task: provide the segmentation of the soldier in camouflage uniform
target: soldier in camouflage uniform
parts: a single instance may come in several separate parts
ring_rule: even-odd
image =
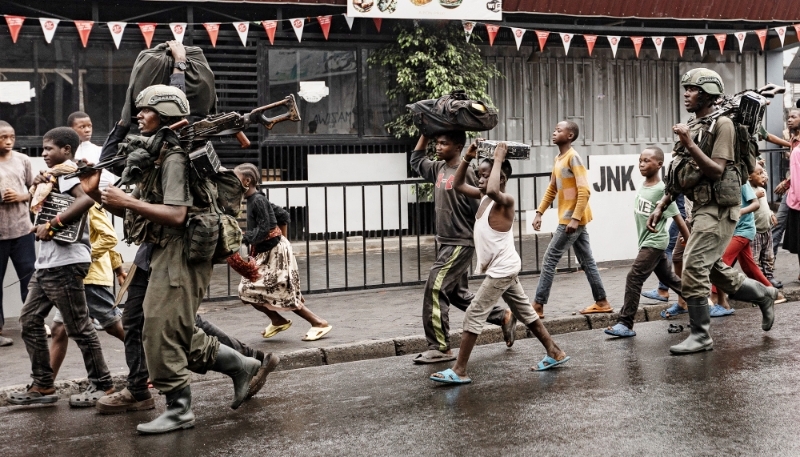
[[[724,264],[720,258],[731,239],[740,214],[740,179],[735,162],[736,130],[730,118],[721,115],[715,122],[697,124],[691,127],[681,123],[673,126],[673,132],[678,135],[680,144],[675,153],[694,160],[700,173],[699,180],[683,192],[694,202],[692,234],[687,242],[683,258],[682,293],[688,305],[691,333],[685,341],[669,349],[674,354],[688,354],[712,349],[714,343],[709,333],[710,318],[707,300],[712,283],[735,299],[757,304],[762,312],[762,328],[769,331],[774,321],[774,302],[778,290],[748,278],[742,273]],[[683,75],[681,83],[684,88],[684,107],[698,119],[713,113],[716,100],[724,91],[723,81],[715,71],[698,67]],[[672,196],[668,191],[650,216],[648,228],[654,231],[663,211],[671,202]]]

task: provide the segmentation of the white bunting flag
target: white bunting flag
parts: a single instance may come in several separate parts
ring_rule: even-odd
[[[621,37],[619,36],[607,36],[607,38],[611,46],[614,58],[616,57],[616,54]]]
[[[743,50],[743,46],[746,36],[746,32],[742,31],[735,33],[735,36],[738,42],[740,50],[741,54]]]
[[[471,21],[463,21],[463,26],[466,38],[466,41],[469,42],[472,33],[474,29],[476,23]]]
[[[781,45],[782,48],[784,45],[784,41],[786,33],[787,27],[785,26],[781,26],[783,27],[776,27],[775,29],[780,39]]]
[[[125,29],[127,23],[123,22],[110,22],[107,24],[113,39],[115,45],[118,50],[119,48],[120,42]]]
[[[169,23],[170,30],[171,30],[175,39],[179,43],[183,43],[183,39],[186,31],[187,23]]]
[[[349,28],[352,32],[352,28],[354,21],[355,18],[350,16],[345,15],[345,18]]]
[[[704,47],[707,39],[707,35],[695,35],[694,38],[696,41],[698,45],[700,50],[700,54],[702,55],[704,51]]]
[[[516,42],[517,48],[519,51],[522,41],[522,39],[526,31],[525,29],[519,28],[511,28],[512,33]]]
[[[660,59],[664,41],[665,37],[664,36],[661,36],[657,37],[651,37],[652,40],[657,50],[657,54],[659,58]]]
[[[57,27],[60,21],[59,19],[45,18],[39,18],[40,22],[47,44],[51,43],[52,40]]]
[[[234,22],[233,25],[239,35],[242,42],[243,46],[246,46],[246,42],[249,29],[249,22]]]
[[[305,21],[305,18],[296,18],[290,20],[299,42],[301,42],[302,35]]]
[[[575,36],[569,33],[558,33],[560,34],[565,51],[565,55],[569,54],[568,53],[571,42],[574,37]]]

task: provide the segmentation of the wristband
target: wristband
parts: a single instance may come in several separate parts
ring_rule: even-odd
[[[56,215],[55,219],[54,220],[58,226],[59,228],[63,228],[64,226],[60,219],[60,215]]]
[[[468,160],[466,157],[462,157],[462,161],[468,164],[472,163],[471,162],[471,159]]]

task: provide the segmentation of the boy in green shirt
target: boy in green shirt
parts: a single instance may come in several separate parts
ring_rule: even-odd
[[[660,179],[660,171],[663,165],[664,152],[659,147],[649,147],[640,153],[639,164],[640,173],[646,178],[644,184],[637,192],[634,210],[638,235],[639,252],[626,279],[626,288],[623,307],[619,315],[617,324],[604,330],[606,334],[618,337],[631,337],[637,335],[633,329],[634,317],[639,305],[639,298],[644,282],[653,272],[662,283],[681,295],[681,281],[673,272],[665,251],[669,242],[669,236],[665,227],[667,218],[672,217],[684,239],[689,239],[689,230],[673,201],[664,211],[663,217],[652,231],[647,225],[648,218],[664,194],[665,185]]]

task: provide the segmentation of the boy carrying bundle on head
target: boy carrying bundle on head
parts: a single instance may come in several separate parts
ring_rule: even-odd
[[[532,370],[542,371],[566,362],[570,359],[556,344],[534,310],[518,279],[522,261],[515,249],[512,226],[515,214],[515,199],[505,192],[505,186],[512,172],[511,165],[505,158],[507,148],[504,142],[498,144],[494,153],[494,159],[486,159],[480,164],[478,185],[475,187],[466,183],[466,175],[473,173],[469,163],[476,157],[478,139],[469,148],[456,173],[453,186],[460,193],[480,201],[474,228],[474,241],[477,258],[478,273],[484,273],[486,277],[466,312],[458,358],[453,368],[436,373],[429,378],[433,381],[450,384],[464,384],[472,382],[465,374],[468,360],[487,317],[501,295],[517,319],[527,326],[545,347],[547,354]]]
[[[677,206],[674,201],[664,210],[663,217],[653,229],[648,227],[647,221],[654,208],[664,195],[665,184],[659,179],[664,160],[664,153],[660,148],[653,146],[642,151],[639,160],[639,170],[646,180],[636,194],[634,211],[638,236],[639,252],[627,276],[623,307],[619,315],[617,324],[604,330],[606,334],[618,337],[631,337],[637,335],[633,329],[635,315],[638,309],[643,282],[654,272],[659,281],[681,295],[681,280],[674,273],[665,251],[669,243],[669,235],[666,229],[667,218],[672,217],[684,241],[690,237],[689,229],[680,214]]]

